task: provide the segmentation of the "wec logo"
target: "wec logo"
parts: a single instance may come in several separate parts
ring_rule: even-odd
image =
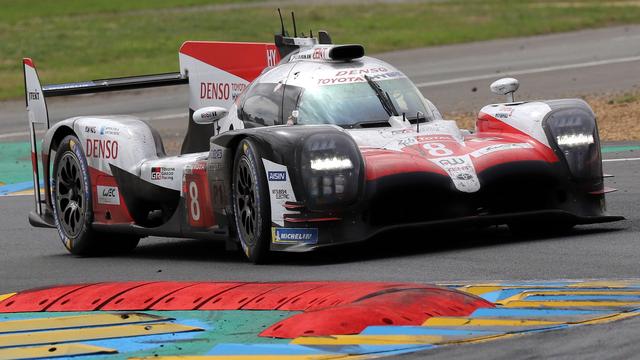
[[[97,198],[99,204],[108,205],[120,205],[120,200],[119,195],[118,188],[114,186],[107,186],[97,185]]]

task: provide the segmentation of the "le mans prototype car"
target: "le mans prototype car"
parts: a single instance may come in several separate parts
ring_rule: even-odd
[[[379,233],[405,227],[434,226],[479,226],[506,224],[515,229],[543,228],[565,229],[576,225],[614,221],[622,218],[605,215],[605,192],[596,117],[586,102],[576,99],[514,102],[513,95],[519,85],[516,79],[500,79],[490,86],[493,92],[507,96],[507,103],[487,105],[479,113],[474,131],[460,130],[454,121],[446,120],[403,73],[386,62],[366,56],[362,45],[334,45],[327,32],[319,32],[317,37],[288,36],[283,29],[272,44],[186,41],[179,50],[180,73],[174,73],[41,86],[32,59],[24,58],[25,92],[31,134],[36,210],[28,215],[31,225],[56,228],[65,247],[73,254],[86,255],[132,250],[143,236],[225,239],[228,249],[240,246],[251,261],[263,262],[272,251],[307,251],[330,245],[363,241]],[[143,120],[132,116],[77,116],[50,125],[46,105],[47,97],[187,83],[190,98],[189,125],[179,156],[167,156],[158,132]],[[40,123],[48,128],[40,147],[43,174],[39,174],[36,126]]]

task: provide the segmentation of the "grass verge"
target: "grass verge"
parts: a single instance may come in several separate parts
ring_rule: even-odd
[[[599,132],[602,141],[627,141],[640,140],[640,121],[638,117],[640,113],[640,91],[636,92],[624,93],[616,93],[594,96],[587,96],[583,99],[588,102],[593,109],[597,117]],[[459,128],[473,129],[477,113],[471,112],[452,112],[444,114],[445,118],[457,120]]]
[[[59,0],[55,2],[17,0],[3,5],[0,15],[0,100],[22,96],[23,84],[20,59],[26,56],[34,58],[44,83],[52,83],[160,72],[177,71],[177,49],[184,40],[272,41],[272,35],[279,27],[274,8],[251,0],[144,0],[133,2],[123,0],[99,1]],[[286,10],[296,10],[299,29],[328,29],[337,42],[348,43],[353,42],[365,44],[369,53],[408,48],[557,32],[618,24],[636,23],[640,21],[640,1],[515,1],[505,0],[483,1],[458,1],[367,3],[346,1],[326,5],[318,1],[296,2]]]

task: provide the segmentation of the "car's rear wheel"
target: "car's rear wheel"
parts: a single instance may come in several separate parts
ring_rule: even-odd
[[[85,256],[124,252],[132,250],[136,247],[139,241],[139,237],[115,235],[110,240],[108,235],[94,231],[91,226],[93,218],[91,188],[91,183],[85,156],[78,139],[71,135],[63,138],[57,149],[53,167],[53,180],[51,190],[51,194],[55,220],[58,232],[64,245],[71,254]]]
[[[241,246],[246,256],[254,263],[263,263],[267,261],[269,256],[270,235],[270,206],[267,183],[258,147],[251,140],[245,139],[239,143],[234,160],[232,189],[233,193],[233,204],[236,232]]]

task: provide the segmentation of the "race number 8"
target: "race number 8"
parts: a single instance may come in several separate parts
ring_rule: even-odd
[[[428,150],[429,155],[434,156],[449,156],[453,154],[453,153],[454,152],[447,148],[444,144],[440,143],[427,143],[422,146],[427,150]]]
[[[191,202],[190,203],[190,209],[191,217],[193,221],[198,221],[200,218],[200,205],[198,201],[198,189],[197,185],[195,181],[190,181],[189,186],[189,194]]]

